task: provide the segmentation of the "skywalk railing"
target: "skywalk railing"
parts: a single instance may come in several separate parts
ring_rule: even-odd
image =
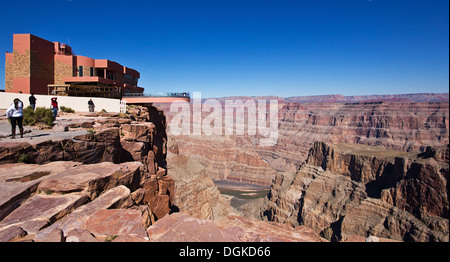
[[[187,92],[182,92],[180,93],[125,93],[124,92],[123,97],[190,97],[190,94]]]

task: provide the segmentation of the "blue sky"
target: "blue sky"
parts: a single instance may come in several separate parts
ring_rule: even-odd
[[[177,1],[173,0],[145,1],[132,0],[124,1],[83,0],[23,1],[2,1],[2,14],[0,18],[0,49],[12,52],[12,34],[17,33],[30,33],[51,41],[57,41],[69,44],[77,54],[99,59],[110,59],[137,70],[142,74],[139,83],[148,92],[201,91],[203,97],[276,95],[280,97],[329,94],[360,95],[435,92],[448,92],[449,80],[449,0],[299,0],[295,1],[277,0],[193,0]],[[4,88],[4,52],[0,52],[0,89]]]

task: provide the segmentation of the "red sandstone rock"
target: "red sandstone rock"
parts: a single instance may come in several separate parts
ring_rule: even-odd
[[[0,229],[0,242],[8,242],[13,241],[20,238],[28,234],[21,228],[16,226],[12,226],[5,229]]]
[[[23,164],[22,163],[16,164],[10,164],[0,165],[0,220],[6,216],[16,208],[32,194],[36,191],[39,184],[43,179],[51,177],[68,168],[82,164],[77,162],[65,162],[62,161],[58,162],[54,162],[43,165]]]
[[[23,203],[20,207],[15,210],[0,222],[0,230],[12,226],[19,226],[25,230],[29,234],[33,234],[37,232],[46,225],[52,223],[66,215],[76,208],[88,202],[88,197],[82,193],[71,193],[73,194],[59,195],[48,195],[36,194]]]
[[[308,159],[296,174],[285,173],[277,176],[266,201],[264,214],[269,220],[294,225],[304,225],[332,240],[345,240],[347,236],[354,235],[365,236],[370,235],[404,241],[448,241],[448,190],[445,186],[448,179],[448,162],[441,162],[432,157],[425,157],[421,154],[417,154],[389,151],[363,145],[332,145],[316,142],[310,152]]]
[[[38,190],[42,191],[64,193],[77,192],[85,190],[91,195],[97,195],[106,190],[120,185],[124,185],[131,188],[136,188],[140,181],[142,164],[138,162],[130,162],[119,164],[115,164],[107,162],[95,164],[78,166],[73,168],[70,168],[59,174],[43,180],[38,187]]]
[[[100,242],[100,240],[96,239],[94,235],[93,235],[88,231],[84,229],[74,229],[70,231],[69,231],[66,238],[66,242]]]
[[[102,237],[126,235],[135,237],[140,238],[144,240],[148,239],[145,227],[143,225],[143,219],[139,210],[119,209],[108,209],[104,210],[99,210],[90,216],[85,225],[86,229],[93,234],[98,238]]]
[[[216,180],[220,179],[269,185],[276,172],[270,173],[266,166],[279,171],[296,172],[302,163],[307,159],[308,151],[315,141],[324,141],[330,143],[347,143],[380,146],[386,149],[408,152],[415,152],[424,151],[427,146],[434,146],[445,145],[449,143],[449,102],[433,103],[360,103],[356,104],[334,103],[286,103],[279,99],[279,117],[278,138],[277,145],[270,147],[260,147],[257,142],[259,137],[250,137],[230,136],[225,139],[221,136],[180,136],[174,137],[177,141],[176,151],[180,154],[192,156],[206,167],[211,178]],[[174,115],[166,107],[167,122],[170,123]],[[205,112],[202,117],[207,117]],[[259,155],[255,156],[253,152]]]
[[[296,229],[284,225],[272,224],[257,220],[233,216],[224,219],[219,222],[215,222],[210,220],[204,220],[193,218],[181,213],[174,213],[159,220],[147,230],[150,241],[161,242],[173,242],[177,241],[196,242],[241,242],[245,241],[258,242],[265,242],[296,241],[321,242],[326,241],[311,230],[304,227]]]
[[[34,165],[16,164],[0,166],[0,169],[8,170],[0,174],[0,232],[5,234],[20,226],[23,233],[16,234],[16,238],[28,234],[27,239],[38,241],[63,241],[63,234],[67,237],[66,241],[92,241],[105,240],[105,235],[118,233],[120,241],[145,241],[146,233],[145,229],[158,219],[169,213],[174,200],[174,180],[169,177],[165,168],[166,143],[164,114],[156,109],[151,112],[157,115],[148,114],[148,108],[141,117],[147,121],[152,118],[157,123],[130,123],[131,120],[106,122],[118,128],[103,129],[100,124],[95,124],[95,131],[88,133],[82,131],[58,132],[54,140],[37,139],[23,144],[0,142],[0,164],[15,160],[25,153],[33,162],[41,164],[56,160],[78,160],[84,163],[72,162],[54,162],[43,165]],[[120,139],[121,125],[128,125],[129,129],[125,127],[127,135],[123,134],[124,139]],[[120,154],[129,150],[133,152],[128,160]],[[128,231],[130,225],[126,221],[138,221],[135,228]],[[111,163],[126,160],[141,161],[118,164]],[[109,218],[113,219],[108,225],[99,222]],[[98,240],[89,230],[100,236]],[[124,150],[121,143],[125,145]]]

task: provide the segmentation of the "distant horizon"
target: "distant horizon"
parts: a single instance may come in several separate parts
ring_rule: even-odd
[[[433,94],[438,95],[436,94],[450,95],[450,93],[448,92],[422,92],[420,93],[405,93],[385,94],[377,94],[359,95],[361,94],[353,95],[345,95],[336,93],[332,94],[309,95],[297,95],[285,97],[281,97],[283,98],[296,97],[305,97],[324,96],[335,96],[340,95],[344,97],[348,97],[367,96],[385,96],[406,95],[414,95],[429,94]],[[280,97],[282,96],[272,95],[246,95],[238,96],[231,95],[222,97]],[[216,97],[219,98],[221,97]]]
[[[45,39],[70,45],[76,54],[97,59],[108,59],[139,71],[141,75],[138,85],[146,89],[144,93],[200,91],[206,97],[245,96],[274,96],[282,97],[339,94],[344,96],[367,95],[386,95],[420,93],[448,93],[449,78],[449,4],[447,0],[426,1],[422,0],[317,0],[313,1],[305,0],[245,0],[209,1],[205,0],[129,1],[110,0],[106,1],[69,0],[37,1],[25,0],[4,2],[0,25],[0,48],[8,52],[13,52],[13,34],[29,33]],[[0,51],[0,89],[4,89],[5,79],[5,53]],[[110,19],[120,10],[120,19]]]

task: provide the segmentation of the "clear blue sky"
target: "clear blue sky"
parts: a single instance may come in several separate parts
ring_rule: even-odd
[[[17,33],[30,33],[51,41],[57,41],[69,44],[77,54],[99,59],[110,59],[137,70],[142,74],[139,85],[145,88],[146,92],[201,91],[203,97],[276,95],[281,97],[332,94],[355,95],[436,92],[448,92],[449,80],[449,0],[298,0],[294,1],[276,0],[196,0],[120,1],[84,0],[22,1],[18,0],[1,2],[0,32],[0,89],[4,88],[4,51],[12,52],[12,34]]]

